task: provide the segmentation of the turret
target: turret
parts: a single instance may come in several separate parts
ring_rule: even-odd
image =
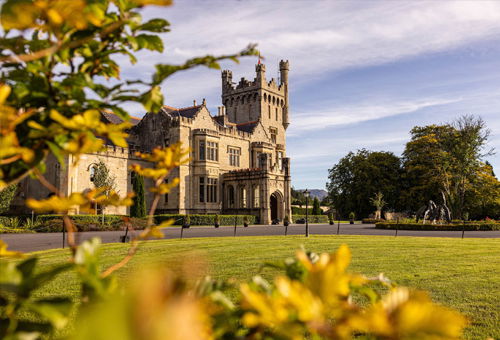
[[[283,120],[283,125],[286,130],[289,125],[289,116],[288,109],[289,105],[288,100],[288,79],[289,65],[289,61],[287,60],[285,61],[281,60],[279,65],[280,67],[281,80],[281,84],[284,88],[284,95]]]
[[[256,76],[258,81],[265,82],[266,76],[265,78],[265,73],[266,69],[264,64],[260,64],[260,63],[256,65]]]
[[[228,70],[223,70],[222,73],[222,87],[224,88],[227,86],[231,86],[232,84],[232,71]]]

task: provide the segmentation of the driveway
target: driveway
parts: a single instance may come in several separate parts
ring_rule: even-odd
[[[62,233],[39,233],[37,234],[0,234],[0,239],[4,240],[9,246],[9,250],[14,250],[28,252],[58,248],[62,248]],[[392,230],[375,229],[374,224],[355,224],[353,225],[340,223],[339,234],[346,235],[394,236],[396,231]],[[234,227],[225,226],[217,229],[210,227],[192,227],[183,231],[183,238],[208,237],[232,237],[234,234]],[[282,226],[267,226],[257,225],[245,228],[238,226],[236,232],[236,236],[263,236],[284,235],[285,228]],[[102,232],[86,232],[78,233],[77,236],[79,242],[96,237],[100,237],[103,243],[112,243],[119,242],[119,237],[125,233],[122,231],[104,231]],[[459,238],[463,235],[461,231],[419,231],[399,230],[397,236],[428,237],[446,237]],[[337,234],[337,225],[331,226],[327,224],[310,224],[310,234],[315,235],[333,235]],[[500,238],[500,231],[465,231],[464,238]],[[180,238],[181,228],[167,228],[162,230],[166,239]],[[304,235],[305,231],[305,225],[292,225],[288,227],[288,235]]]

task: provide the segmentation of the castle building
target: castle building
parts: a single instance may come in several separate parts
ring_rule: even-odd
[[[289,70],[289,61],[280,61],[280,82],[273,79],[266,81],[265,64],[256,64],[256,76],[252,81],[242,78],[237,84],[233,83],[231,70],[222,71],[222,105],[218,107],[217,116],[211,116],[204,99],[201,104],[183,108],[164,106],[158,113],[148,113],[141,119],[135,118],[131,120],[133,127],[129,132],[129,148],[122,148],[107,144],[106,150],[98,153],[83,155],[75,166],[69,156],[66,160],[66,167],[61,167],[55,159],[49,158],[46,163],[46,178],[67,194],[91,189],[96,164],[102,159],[115,179],[117,190],[122,194],[132,191],[130,164],[143,162],[134,155],[135,151],[150,152],[155,146],[163,147],[181,141],[184,147],[191,150],[190,162],[174,170],[168,180],[179,177],[181,183],[161,199],[156,213],[205,214],[254,214],[260,223],[268,224],[275,219],[281,220],[291,213],[291,193],[290,160],[286,155],[286,130],[289,124],[288,74]],[[27,178],[21,185],[20,196],[17,201],[18,207],[22,211],[22,200],[26,197],[44,198],[50,193],[37,182]],[[128,207],[105,207],[105,214],[128,214]],[[102,120],[111,123],[120,123],[121,119],[112,113],[102,112]],[[149,195],[147,202],[152,200]]]

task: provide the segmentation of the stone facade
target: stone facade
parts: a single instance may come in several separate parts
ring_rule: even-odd
[[[75,165],[69,157],[64,168],[55,159],[49,158],[46,163],[47,168],[46,177],[66,194],[76,191],[83,191],[93,187],[91,179],[92,167],[102,159],[115,177],[118,191],[122,194],[131,191],[131,179],[130,164],[140,162],[134,155],[135,151],[149,152],[156,146],[162,147],[181,141],[184,147],[191,149],[191,162],[176,169],[169,178],[180,177],[180,185],[162,198],[156,213],[189,213],[252,214],[258,217],[260,223],[268,224],[274,219],[282,219],[291,212],[291,193],[290,160],[286,156],[286,130],[289,124],[288,97],[288,61],[280,61],[280,83],[273,79],[268,82],[265,76],[265,65],[259,63],[256,67],[256,77],[252,82],[242,78],[238,84],[232,84],[232,72],[225,69],[222,73],[222,103],[216,116],[212,116],[206,106],[205,100],[199,105],[183,108],[164,107],[157,113],[148,113],[141,119],[131,119],[134,126],[130,132],[128,149],[108,145],[102,153],[84,155]],[[21,197],[17,200],[20,209],[24,197],[45,197],[50,193],[33,180],[25,180],[22,184]],[[117,116],[103,111],[102,119],[111,123],[117,123],[121,121]],[[105,212],[111,214],[127,214],[128,209],[124,207],[116,208],[108,207]],[[151,200],[151,194],[146,200]]]

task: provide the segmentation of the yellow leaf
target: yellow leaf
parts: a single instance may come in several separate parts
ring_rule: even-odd
[[[8,246],[3,240],[0,240],[0,257],[20,258],[24,257],[25,255],[21,252],[7,250]]]
[[[0,84],[0,105],[1,105],[5,102],[7,98],[10,94],[11,90],[10,86],[9,86],[5,84]]]

